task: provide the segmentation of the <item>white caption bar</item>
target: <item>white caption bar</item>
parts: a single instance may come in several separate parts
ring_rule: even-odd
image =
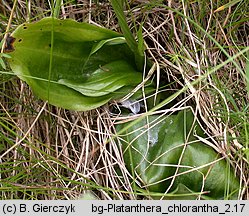
[[[61,216],[65,215],[74,216],[113,216],[111,215],[120,216],[129,216],[133,215],[150,216],[164,216],[162,215],[175,216],[184,215],[197,216],[216,215],[245,216],[249,216],[249,201],[176,201],[156,201],[152,200],[138,201],[101,201],[97,200],[91,201],[76,200],[68,201],[64,200],[38,201],[7,200],[5,201],[0,201],[0,216],[4,215],[9,216],[9,215],[24,216],[44,216],[48,215],[55,216]]]

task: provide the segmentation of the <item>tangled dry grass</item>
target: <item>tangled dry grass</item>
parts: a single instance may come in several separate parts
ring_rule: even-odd
[[[183,1],[162,1],[162,4],[141,0],[129,1],[129,8],[126,12],[128,23],[135,34],[134,26],[143,25],[143,35],[147,48],[146,55],[155,64],[151,74],[157,84],[158,92],[166,92],[172,94],[187,85],[187,90],[174,99],[173,106],[165,105],[159,110],[172,113],[176,110],[191,106],[200,120],[208,138],[203,141],[227,158],[235,169],[241,183],[240,199],[249,199],[248,182],[248,162],[243,150],[247,147],[246,131],[248,127],[247,95],[245,80],[235,63],[245,69],[245,60],[242,55],[210,74],[210,70],[222,63],[228,58],[217,45],[210,39],[209,34],[223,47],[230,56],[237,54],[241,48],[249,46],[249,28],[248,13],[243,5],[237,8],[231,7],[223,11],[214,13],[218,5],[213,5],[212,1],[201,1],[193,3],[183,3]],[[7,76],[1,73],[1,96],[0,100],[1,118],[0,123],[2,150],[0,158],[2,169],[0,174],[1,194],[2,199],[6,198],[40,199],[77,199],[89,189],[99,199],[147,199],[151,198],[138,196],[130,180],[131,175],[125,167],[122,154],[118,140],[113,138],[115,134],[115,123],[125,120],[120,112],[112,112],[115,105],[118,111],[117,103],[113,102],[98,109],[86,112],[76,112],[65,110],[51,106],[35,97],[26,84],[11,75]],[[106,27],[113,30],[120,31],[116,17],[108,1],[79,0],[79,1],[65,1],[61,9],[61,19],[70,18]],[[50,14],[50,4],[46,1],[18,1],[15,10],[9,1],[3,0],[0,10],[4,17],[9,17],[13,9],[13,14],[11,30],[26,20],[37,20]],[[187,17],[183,17],[161,4],[182,12]],[[2,18],[1,25],[2,30],[6,28],[8,21]],[[191,83],[206,74],[206,78],[194,85]],[[202,27],[205,32],[192,23],[189,18]],[[247,21],[241,23],[243,16],[247,16]]]

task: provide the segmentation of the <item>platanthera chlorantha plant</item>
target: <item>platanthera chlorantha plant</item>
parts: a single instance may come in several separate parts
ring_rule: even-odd
[[[124,37],[120,34],[116,32],[85,23],[81,23],[71,20],[61,20],[54,18],[45,18],[37,22],[22,24],[12,33],[6,51],[8,51],[10,56],[9,63],[14,73],[28,84],[36,95],[54,105],[71,110],[82,111],[90,110],[98,107],[106,103],[112,99],[120,98],[129,92],[142,81],[142,72],[137,70],[135,59],[133,53],[128,46]]]
[[[184,110],[176,114],[165,116],[153,115],[143,119],[137,123],[127,127],[130,123],[119,124],[116,128],[118,133],[121,133],[120,140],[124,154],[124,160],[128,169],[133,175],[133,181],[136,179],[141,182],[141,187],[151,192],[158,193],[156,192],[164,193],[167,191],[171,196],[165,196],[166,198],[181,199],[196,199],[200,194],[202,199],[237,199],[239,191],[240,185],[238,178],[234,175],[234,171],[229,167],[229,163],[219,155],[210,147],[197,139],[194,135],[196,134],[203,138],[203,133],[198,123],[194,123],[194,116],[190,110]]]
[[[72,20],[61,20],[54,18],[45,18],[37,22],[20,25],[11,35],[8,39],[8,43],[5,50],[9,53],[10,58],[8,60],[13,72],[30,86],[36,95],[53,105],[71,110],[82,111],[90,110],[98,107],[113,99],[121,98],[131,91],[136,86],[142,82],[142,72],[138,69],[134,54],[127,44],[125,39],[121,34],[85,23],[78,23]],[[196,194],[203,193],[202,198],[215,199],[229,198],[236,199],[238,195],[239,181],[227,167],[226,161],[220,158],[214,150],[196,139],[193,133],[193,127],[197,132],[201,131],[199,125],[192,127],[193,121],[192,113],[183,111],[176,115],[166,116],[163,119],[156,115],[150,116],[131,126],[124,132],[123,128],[127,128],[127,124],[117,125],[117,132],[120,133],[125,162],[128,169],[134,174],[134,178],[139,178],[143,187],[152,192],[168,192],[182,196],[187,193]]]

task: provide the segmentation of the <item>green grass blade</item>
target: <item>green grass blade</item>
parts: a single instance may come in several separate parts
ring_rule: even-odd
[[[249,51],[247,57],[246,70],[246,76],[247,90],[248,96],[249,94]]]
[[[232,1],[231,1],[228,3],[221,6],[214,11],[214,12],[218,12],[226,9],[233,6],[242,0],[234,0]]]
[[[126,21],[125,15],[123,10],[122,5],[120,0],[110,0],[110,1],[118,19],[119,24],[126,40],[132,51],[135,52],[137,49],[137,43],[129,28],[129,27]]]
[[[128,45],[133,52],[134,52],[138,69],[141,70],[143,69],[144,57],[143,51],[142,53],[141,53],[138,47],[138,44],[135,39],[126,21],[126,18],[123,9],[123,1],[117,0],[110,0],[111,3],[116,15],[118,19],[119,24],[126,40]],[[141,42],[141,37],[139,37],[140,39]]]
[[[54,11],[53,16],[57,18],[59,17],[61,6],[62,4],[62,0],[56,0]]]

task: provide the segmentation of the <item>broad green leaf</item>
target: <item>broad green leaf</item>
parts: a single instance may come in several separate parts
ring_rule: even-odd
[[[63,79],[59,80],[59,83],[63,84],[83,94],[84,95],[92,97],[97,96],[97,97],[109,94],[125,86],[131,86],[136,84],[142,81],[142,75],[138,76],[138,72],[126,62],[124,61],[115,61],[111,63],[106,65],[105,65],[98,69],[84,82],[72,81]]]
[[[184,185],[180,183],[179,183],[176,188],[176,189],[171,192],[171,196],[165,196],[164,199],[169,200],[196,200],[200,194],[201,193],[197,193],[191,190],[187,187]],[[204,196],[201,197],[204,199],[209,199],[208,197]]]
[[[8,60],[14,73],[29,84],[36,95],[54,105],[68,109],[83,111],[93,109],[107,103],[110,99],[121,97],[128,93],[142,81],[142,73],[137,71],[134,54],[125,42],[124,38],[118,33],[102,28],[85,23],[79,23],[72,20],[61,20],[54,18],[45,18],[35,23],[25,24],[18,27],[11,36],[14,38],[13,47],[13,51],[8,54],[12,57]]]
[[[120,135],[124,157],[127,168],[139,178],[147,189],[152,192],[165,192],[173,180],[173,184],[169,192],[177,191],[178,185],[182,185],[190,191],[197,193],[205,192],[205,196],[202,196],[203,199],[223,199],[227,188],[229,188],[230,199],[236,199],[238,195],[238,191],[240,186],[239,181],[234,175],[234,172],[227,173],[227,162],[218,155],[212,148],[197,140],[193,134],[196,133],[200,136],[204,136],[198,124],[193,125],[194,119],[192,112],[188,111],[180,111],[177,115],[173,115],[165,117],[161,117],[157,115],[149,116],[147,122],[146,118],[132,126],[124,133]],[[117,125],[117,132],[123,129],[128,123]],[[176,173],[177,166],[179,168],[178,172]],[[177,174],[174,179],[172,177]]]
[[[95,53],[105,45],[115,45],[122,44],[126,43],[126,41],[124,37],[117,37],[113,38],[105,40],[100,41],[99,43],[94,46],[93,47],[92,51],[91,51],[90,55],[93,55]]]

